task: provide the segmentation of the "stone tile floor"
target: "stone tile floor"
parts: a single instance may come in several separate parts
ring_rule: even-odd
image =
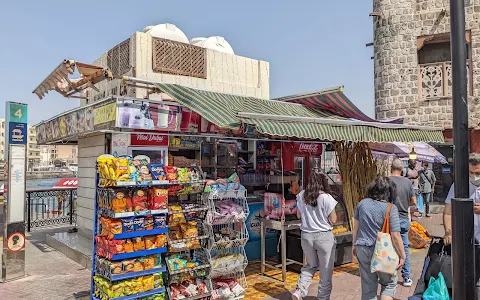
[[[5,300],[68,300],[79,299],[89,295],[91,272],[65,256],[51,248],[45,242],[45,235],[54,233],[57,231],[66,231],[65,227],[61,228],[45,230],[34,230],[26,236],[28,240],[26,247],[26,270],[27,276],[21,279],[5,283],[0,283],[0,299]]]
[[[28,276],[22,279],[6,283],[0,285],[0,299],[11,300],[23,299],[28,300],[59,300],[88,299],[90,284],[90,271],[82,267],[65,256],[46,245],[45,240],[45,234],[53,234],[59,231],[65,231],[66,228],[37,231],[32,231],[28,236],[26,270]],[[249,287],[244,298],[249,300],[264,299],[290,299],[290,292],[294,289],[298,274],[294,272],[289,272],[286,284],[279,282],[280,274],[276,271],[269,271],[268,276],[259,275],[260,267],[259,263],[251,262],[246,271],[246,277]],[[332,300],[361,299],[360,281],[357,265],[352,263],[335,269],[333,284]],[[406,288],[400,285],[397,290],[396,299],[407,299],[413,292],[420,273],[427,250],[412,250],[411,261],[414,284],[411,288]],[[417,220],[423,225],[434,235],[443,236],[442,214],[434,214],[432,218],[422,218]],[[319,284],[312,284],[308,299],[313,300]]]

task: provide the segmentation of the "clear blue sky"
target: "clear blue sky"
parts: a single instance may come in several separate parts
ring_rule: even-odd
[[[108,1],[104,0],[62,1],[31,1],[3,1],[0,14],[0,31],[2,39],[0,50],[0,84],[2,92],[0,103],[0,117],[4,117],[5,100],[29,103],[29,122],[33,124],[79,105],[78,100],[64,98],[52,91],[44,100],[40,100],[31,92],[63,59],[67,58],[89,63],[117,44],[148,25],[172,22],[185,32],[188,38],[217,35],[224,36],[238,55],[270,61],[270,84],[271,98],[343,85],[346,95],[362,110],[372,117],[374,113],[372,48],[368,48],[364,45],[372,41],[372,20],[369,16],[373,2],[354,0],[336,1],[314,0],[290,1],[257,0],[227,1],[158,1]]]

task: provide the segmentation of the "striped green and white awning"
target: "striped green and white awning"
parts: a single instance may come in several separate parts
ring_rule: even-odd
[[[272,136],[289,137],[304,139],[314,139],[330,141],[390,142],[437,142],[442,143],[444,140],[441,128],[437,130],[430,128],[425,129],[407,126],[349,120],[329,112],[307,107],[303,105],[293,103],[260,99],[200,90],[174,84],[164,84],[160,83],[156,86],[179,103],[197,112],[204,118],[220,127],[230,129],[237,129],[244,125],[254,126],[260,133]],[[288,121],[293,117],[299,117],[315,119],[315,122],[306,122]],[[274,119],[245,117],[244,114],[250,114],[255,115],[274,116]],[[341,124],[336,124],[335,120],[342,121]],[[321,119],[329,122],[322,124]]]
[[[381,128],[372,126],[360,125],[349,125],[351,126],[302,122],[289,122],[255,119],[242,119],[247,124],[253,125],[261,133],[274,136],[289,137],[296,137],[300,139],[315,139],[333,141],[347,141],[370,142],[408,142],[417,141],[428,142],[443,141],[443,134],[441,130],[419,130],[407,128],[394,129],[392,128]]]

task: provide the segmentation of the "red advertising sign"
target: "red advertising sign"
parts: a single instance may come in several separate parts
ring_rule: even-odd
[[[318,155],[322,153],[322,145],[317,143],[295,143],[294,146],[294,151],[297,153],[303,153],[318,154]]]
[[[131,134],[131,141],[130,145],[133,146],[160,146],[167,147],[169,143],[169,139],[167,135],[149,134]]]

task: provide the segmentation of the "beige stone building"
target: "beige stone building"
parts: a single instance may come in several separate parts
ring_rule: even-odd
[[[78,163],[78,145],[40,145],[41,166],[53,166],[60,163],[65,166],[69,166],[69,165]]]
[[[374,75],[376,118],[382,120],[404,118],[406,123],[444,127],[444,134],[447,140],[451,139],[452,118],[450,32],[449,0],[374,0],[372,16],[374,25]],[[468,82],[469,126],[471,130],[471,150],[480,151],[480,29],[480,0],[464,0],[466,7],[466,37],[468,53]]]

